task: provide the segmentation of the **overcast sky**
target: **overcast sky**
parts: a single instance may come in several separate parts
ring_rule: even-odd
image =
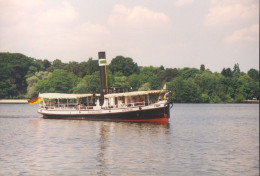
[[[175,68],[192,67],[199,68],[202,63],[212,71],[220,71],[225,67],[233,67],[235,63],[239,63],[240,69],[245,72],[252,68],[259,69],[259,0],[130,0],[126,1],[112,0],[0,0],[0,52],[18,52],[34,58],[51,60],[60,59],[64,62],[73,61],[81,62],[86,61],[91,57],[97,59],[99,51],[106,51],[108,63],[116,56],[120,55],[131,58],[141,66],[158,66],[162,65],[166,68]]]

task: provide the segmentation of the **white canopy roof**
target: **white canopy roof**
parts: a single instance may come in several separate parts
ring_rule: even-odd
[[[39,97],[49,99],[76,99],[86,97],[90,97],[94,95],[92,94],[73,94],[55,93],[41,93],[40,92]],[[106,93],[105,98],[117,97],[128,96],[137,96],[141,95],[156,94],[165,93],[168,91],[164,90],[151,90],[149,91],[139,91],[131,92],[119,93],[107,94]],[[100,94],[96,94],[96,96],[100,96]]]
[[[92,94],[72,94],[56,93],[43,93],[41,94],[40,92],[39,97],[49,99],[76,99],[86,97],[90,97],[94,95]],[[96,94],[96,96],[101,96],[98,94]]]
[[[165,93],[168,91],[164,90],[151,90],[149,91],[136,91],[132,92],[118,93],[109,94],[105,95],[105,98],[117,97],[128,96],[137,96],[141,95],[156,94]]]

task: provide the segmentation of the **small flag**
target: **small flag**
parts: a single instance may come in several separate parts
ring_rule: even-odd
[[[28,104],[32,105],[40,103],[42,100],[40,97],[38,97],[32,100],[28,100]]]
[[[163,87],[163,90],[166,90],[166,82]]]

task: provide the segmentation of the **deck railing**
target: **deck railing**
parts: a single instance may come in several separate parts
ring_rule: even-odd
[[[57,105],[44,105],[46,106],[41,105],[42,109],[43,107],[47,109],[63,110],[67,109],[68,110],[89,110],[94,109],[95,106],[91,106],[75,104],[61,104]],[[127,104],[121,103],[117,105],[112,106],[114,105],[104,106],[101,108],[105,109],[121,108],[134,107],[138,107],[147,105],[151,104],[151,103],[143,101],[139,102],[129,103]]]

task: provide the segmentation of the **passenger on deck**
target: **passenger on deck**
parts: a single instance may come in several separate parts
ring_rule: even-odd
[[[58,101],[59,100],[55,99],[55,107],[58,107]]]
[[[164,100],[168,100],[169,96],[169,92],[166,92],[164,96]]]
[[[135,106],[135,102],[134,98],[131,98],[131,106]]]

